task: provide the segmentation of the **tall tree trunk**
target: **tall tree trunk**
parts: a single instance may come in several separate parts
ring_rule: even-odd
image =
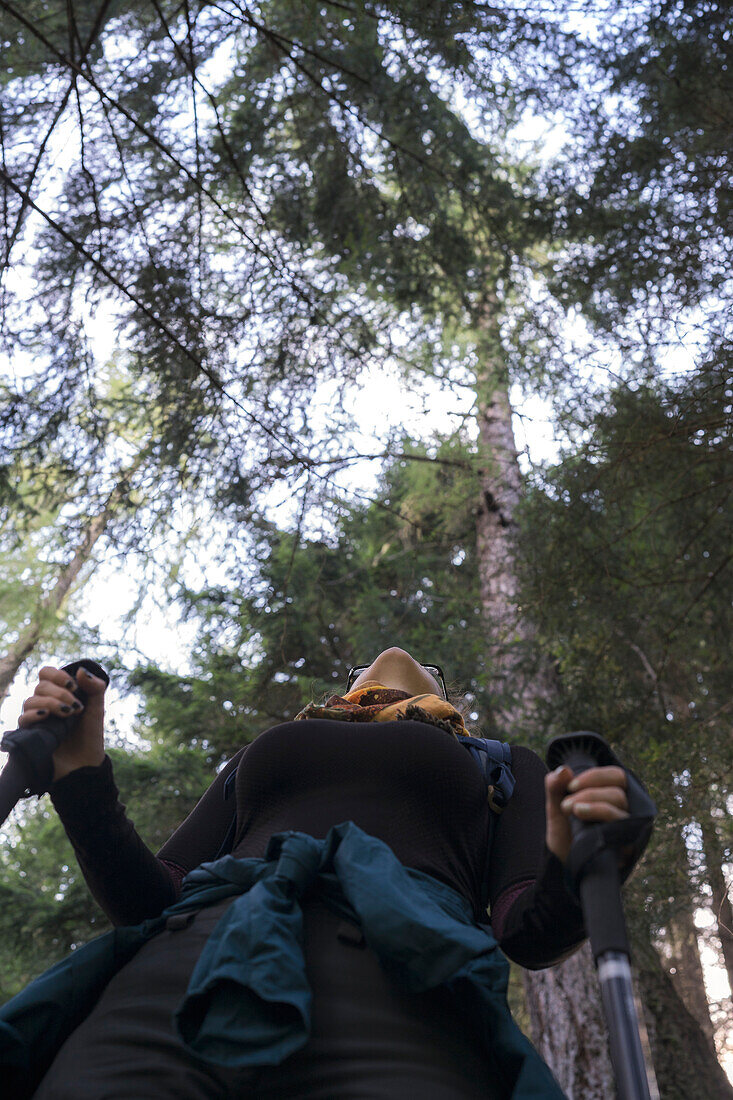
[[[608,1100],[615,1095],[614,1078],[610,1060],[607,1031],[600,1005],[598,983],[589,946],[587,944],[565,962],[544,971],[524,972],[525,995],[532,1027],[531,1038],[570,1100]]]
[[[632,926],[632,934],[635,970],[640,989],[661,1100],[733,1100],[733,1090],[715,1056],[711,1054],[709,1041],[683,1002],[650,943],[646,933]]]
[[[675,847],[672,854],[682,872],[682,885],[674,892],[680,907],[668,925],[666,939],[667,953],[665,970],[670,974],[675,990],[709,1041],[711,1052],[715,1054],[714,1032],[705,985],[698,944],[697,930],[694,921],[695,900],[693,887],[689,877],[689,863],[686,845],[681,832],[675,834]]]
[[[482,319],[486,351],[484,376],[477,380],[477,409],[480,455],[480,500],[477,512],[477,556],[483,617],[490,648],[489,659],[490,686],[496,702],[493,715],[498,734],[514,742],[534,735],[557,687],[548,665],[535,657],[533,626],[520,607],[515,534],[515,512],[522,495],[522,484],[511,420],[512,414],[505,375],[496,309]],[[544,971],[524,973],[525,994],[533,1041],[570,1100],[610,1100],[616,1092],[597,980],[588,945],[564,962]],[[704,1034],[686,1009],[670,1022],[665,1014],[684,1007],[648,942],[642,988],[652,999],[659,1078],[665,1082],[661,1100],[688,1100],[692,1097],[731,1098],[731,1090]],[[676,1080],[709,1082],[710,1092],[691,1086],[688,1092],[677,1091]],[[694,1053],[690,1063],[687,1056],[687,1042]]]
[[[667,969],[677,994],[708,1040],[711,1052],[715,1055],[714,1031],[705,986],[692,909],[682,908],[669,926],[667,940],[670,952]]]
[[[77,545],[69,561],[60,568],[53,586],[39,601],[29,623],[20,632],[16,641],[0,659],[0,705],[6,697],[13,681],[22,664],[33,651],[41,639],[48,621],[61,610],[72,588],[83,568],[90,559],[94,547],[128,496],[132,477],[144,464],[149,454],[148,447],[140,447],[136,458],[127,468],[119,473],[117,482],[111,490],[101,511],[87,521]]]
[[[492,694],[496,699],[494,717],[499,734],[517,742],[538,729],[539,718],[553,689],[548,670],[532,660],[532,627],[519,608],[515,536],[515,512],[523,491],[513,430],[507,384],[502,379],[498,325],[491,319],[485,332],[490,360],[477,386],[480,457],[480,501],[477,513],[477,555],[483,616],[490,645],[489,666]],[[595,973],[587,946],[560,965],[549,970],[524,973],[525,993],[534,1043],[571,1100],[607,1100],[614,1095],[614,1081]]]
[[[18,639],[0,659],[0,704],[4,700],[17,673],[23,663],[36,647],[50,618],[60,611],[68,596],[70,590],[84,566],[89,560],[93,548],[107,527],[113,511],[112,506],[108,503],[103,511],[89,521],[71,558],[60,570],[50,591],[39,600],[30,622],[20,631]]]
[[[506,388],[497,386],[492,390],[488,379],[481,384],[477,414],[479,427],[481,495],[477,513],[477,560],[482,608],[489,645],[489,666],[494,704],[493,716],[498,726],[507,730],[518,730],[527,724],[527,709],[535,709],[537,691],[531,683],[526,682],[522,669],[529,629],[519,616],[514,538],[514,515],[521,496],[521,479],[511,420],[511,409]]]
[[[712,893],[712,909],[722,947],[723,957],[731,990],[733,993],[733,908],[731,904],[729,891],[722,870],[722,864],[724,860],[724,854],[713,817],[701,816],[701,827],[706,870],[706,879]]]

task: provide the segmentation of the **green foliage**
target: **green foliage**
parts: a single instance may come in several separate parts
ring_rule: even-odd
[[[43,799],[31,807],[21,827],[11,827],[0,852],[0,922],[2,926],[2,950],[0,954],[0,997],[3,1001],[21,989],[42,970],[67,954],[74,947],[107,928],[106,921],[93,902],[78,867],[70,844],[48,800]]]
[[[654,920],[663,923],[676,894],[686,897],[682,883],[689,871],[679,859],[681,824],[710,814],[711,802],[722,805],[731,787],[730,705],[733,574],[730,557],[733,468],[730,445],[732,394],[727,372],[709,370],[686,380],[684,386],[621,388],[610,394],[607,407],[586,424],[587,442],[547,475],[544,484],[528,496],[523,511],[524,599],[540,629],[540,642],[555,658],[559,674],[558,710],[567,728],[596,729],[609,739],[649,785],[661,811],[638,902],[655,897]]]
[[[512,249],[521,249],[543,225],[538,197],[501,162],[490,141],[479,141],[451,104],[444,76],[475,74],[476,37],[453,38],[449,18],[431,21],[417,5],[399,4],[400,29],[388,29],[364,12],[270,1],[262,11],[261,21],[249,20],[260,33],[253,48],[244,54],[220,96],[227,106],[227,141],[237,149],[239,169],[255,176],[266,171],[272,195],[270,224],[280,227],[286,238],[330,254],[331,269],[345,275],[351,285],[369,287],[380,300],[388,296],[401,309],[420,303],[450,310],[480,293],[492,249],[503,267]],[[514,112],[503,88],[504,129]],[[226,150],[223,137],[214,148],[224,161]],[[460,280],[460,294],[445,292],[454,280]],[[232,175],[233,191],[242,184]]]
[[[23,803],[23,815],[6,828],[0,858],[0,1003],[16,993],[37,975],[77,947],[108,930],[109,922],[90,894],[70,844],[47,796],[39,800]],[[182,821],[211,782],[211,765],[204,753],[191,749],[155,746],[146,752],[124,752],[110,748],[116,779],[129,815],[146,844],[155,852]]]
[[[22,495],[28,468],[48,510],[67,521],[58,544],[73,546],[85,518],[98,512],[129,461],[136,465],[109,536],[119,548],[138,550],[151,569],[168,567],[150,547],[178,545],[170,533],[179,505],[199,514],[214,508],[223,524],[256,516],[274,481],[296,481],[305,468],[326,490],[335,448],[351,451],[345,430],[354,419],[337,395],[325,423],[310,407],[321,379],[342,385],[395,352],[390,329],[399,319],[421,369],[446,374],[455,363],[455,348],[444,351],[440,367],[431,363],[439,325],[426,342],[420,310],[460,323],[480,305],[486,279],[508,269],[512,252],[540,245],[547,235],[547,214],[533,186],[531,170],[504,156],[502,135],[516,114],[511,89],[481,65],[481,34],[508,41],[525,33],[521,17],[492,14],[478,6],[386,5],[377,19],[371,7],[342,8],[271,0],[255,14],[199,3],[195,11],[169,2],[55,3],[38,0],[27,10],[11,5],[1,16],[10,59],[26,58],[3,91],[4,267],[17,278],[5,280],[0,334],[16,373],[3,387],[0,415],[0,498],[17,517],[41,504]],[[497,135],[469,126],[453,94],[457,84],[478,94]],[[120,347],[102,367],[90,319],[101,311]],[[52,189],[42,187],[53,163],[58,176]],[[28,148],[37,149],[38,163],[28,164]]]
[[[342,509],[335,517],[327,540],[279,530],[263,520],[257,528],[255,576],[233,573],[227,587],[182,593],[189,614],[198,618],[202,627],[193,656],[196,671],[189,678],[166,675],[153,668],[137,669],[131,680],[146,696],[145,736],[172,745],[200,745],[217,760],[229,755],[267,726],[292,718],[308,700],[344,687],[349,666],[367,662],[388,645],[401,645],[426,662],[437,661],[483,717],[485,711],[473,527],[474,473],[468,448],[457,440],[443,442],[431,449],[406,441],[386,472],[375,501]]]
[[[76,0],[71,9],[65,0],[27,0],[13,7],[34,27],[42,28],[43,34],[56,49],[68,50],[71,41],[71,53],[76,59],[83,55],[91,61],[98,58],[101,49],[100,36],[106,22],[119,4],[116,0]],[[43,42],[9,10],[5,8],[0,12],[0,39],[3,44],[3,66],[0,75],[0,86],[32,77],[52,77],[62,68],[54,51]]]
[[[678,310],[702,308],[707,323],[694,336],[714,349],[724,337],[726,317],[730,311],[731,224],[733,124],[731,81],[733,62],[729,4],[715,0],[679,0],[630,13],[619,7],[618,18],[599,28],[599,49],[595,59],[606,94],[588,102],[579,100],[572,114],[578,157],[552,173],[550,188],[562,208],[563,238],[578,242],[558,265],[552,280],[553,292],[581,303],[595,324],[607,332],[616,330],[622,318],[639,322],[640,341],[649,340],[652,354]]]

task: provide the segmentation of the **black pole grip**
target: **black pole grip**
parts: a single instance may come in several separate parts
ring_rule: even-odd
[[[546,759],[548,768],[552,770],[564,765],[570,767],[576,775],[592,767],[620,764],[619,760],[602,737],[590,731],[579,731],[555,737],[550,743],[547,749]]]
[[[110,680],[109,676],[103,667],[96,662],[88,658],[84,658],[73,662],[62,667],[62,671],[66,672],[71,676],[75,678],[78,671],[82,668],[97,678],[101,679],[108,687]],[[85,707],[89,697],[77,683],[77,688],[73,693]]]
[[[591,731],[579,731],[574,733],[559,736],[553,739],[548,746],[546,758],[548,769],[553,770],[561,766],[567,766],[577,775],[594,767],[611,765],[619,763],[603,738]],[[593,827],[572,815],[569,820],[573,841],[577,840],[587,830]]]

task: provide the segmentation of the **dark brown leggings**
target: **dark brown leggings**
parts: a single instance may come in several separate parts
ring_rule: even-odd
[[[165,931],[148,943],[111,982],[93,1012],[65,1043],[35,1094],[34,1100],[227,1100],[255,1097],[265,1100],[393,1100],[416,1097],[422,1100],[497,1100],[500,1095],[487,1064],[440,991],[421,994],[404,993],[389,982],[373,952],[338,935],[345,929],[338,917],[318,902],[305,905],[305,950],[308,973],[314,993],[311,1038],[306,1047],[277,1066],[253,1071],[227,1071],[210,1068],[187,1053],[173,1029],[171,1013],[181,1000],[202,946],[229,902],[201,911],[187,928]]]

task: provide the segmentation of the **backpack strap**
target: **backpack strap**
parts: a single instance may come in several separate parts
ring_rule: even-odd
[[[513,793],[515,781],[511,768],[511,746],[507,743],[496,740],[458,735],[457,740],[467,748],[481,769],[486,779],[488,790],[488,799],[490,807],[495,814],[500,814],[506,806]]]
[[[489,901],[488,892],[494,833],[499,817],[512,795],[515,787],[515,778],[511,769],[511,746],[507,743],[496,740],[457,735],[457,740],[466,747],[482,771],[486,780],[490,810],[486,860],[482,888],[482,904],[484,911],[488,911]]]

